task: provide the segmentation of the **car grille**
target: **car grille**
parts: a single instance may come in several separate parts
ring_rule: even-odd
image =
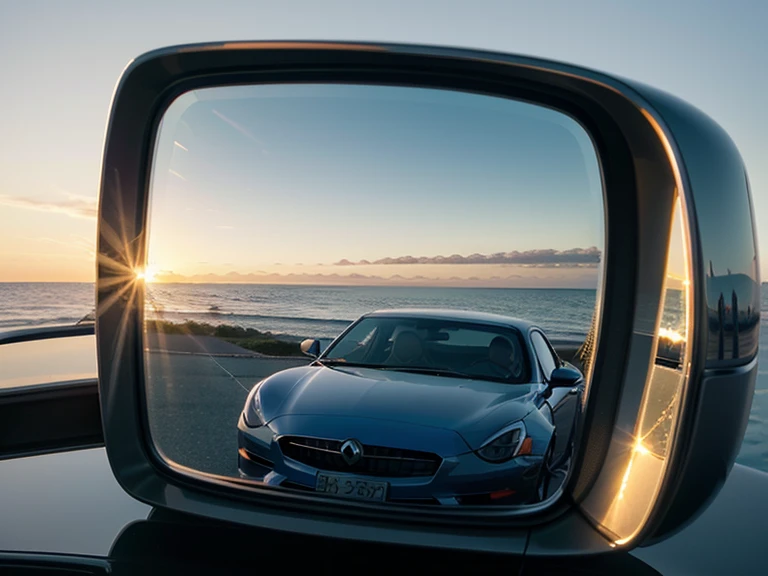
[[[375,446],[363,445],[363,457],[353,465],[347,464],[340,452],[343,441],[291,436],[285,436],[279,439],[280,448],[286,457],[322,470],[352,473],[363,475],[390,477],[426,477],[434,475],[442,462],[442,457],[432,453]]]

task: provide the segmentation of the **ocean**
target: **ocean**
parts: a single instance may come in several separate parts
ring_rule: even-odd
[[[533,319],[556,341],[581,341],[589,329],[595,298],[595,290],[401,287],[366,287],[290,286],[241,284],[155,284],[148,286],[148,302],[152,315],[173,321],[192,320],[214,324],[231,324],[294,337],[333,338],[358,316],[375,309],[409,307],[468,309]],[[75,323],[93,311],[94,304],[94,285],[86,283],[0,283],[0,332],[25,327]],[[760,370],[747,430],[738,462],[768,472],[768,290],[764,289],[762,298]],[[674,310],[666,312],[664,321],[674,322]]]

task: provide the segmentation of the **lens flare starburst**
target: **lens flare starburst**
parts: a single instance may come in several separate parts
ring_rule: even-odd
[[[146,283],[151,283],[156,281],[157,277],[156,278],[157,272],[153,266],[148,266],[144,267],[138,267],[134,269],[135,279],[144,281]]]

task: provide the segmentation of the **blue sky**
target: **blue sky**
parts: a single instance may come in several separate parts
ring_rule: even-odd
[[[562,60],[642,81],[682,97],[709,114],[731,134],[744,157],[750,176],[759,223],[768,221],[767,113],[763,104],[768,82],[768,37],[764,32],[768,11],[767,2],[658,1],[636,2],[593,1],[487,2],[416,1],[236,2],[161,2],[134,0],[130,3],[30,1],[0,4],[0,110],[4,111],[0,134],[0,280],[92,280],[93,272],[94,213],[105,122],[113,87],[125,64],[138,54],[164,45],[205,41],[263,39],[314,39],[369,40],[453,45],[496,50]],[[766,237],[762,234],[762,268],[766,270]]]
[[[342,260],[355,263],[408,256],[425,257],[536,251],[543,248],[561,251],[602,246],[602,196],[598,162],[589,136],[574,120],[558,112],[521,102],[451,91],[377,86],[292,85],[210,89],[189,94],[175,101],[164,118],[155,161],[151,204],[150,265],[186,275],[234,271],[307,272],[310,265],[331,265]],[[478,270],[459,258],[460,268],[421,264],[408,265],[410,275],[441,273],[442,277],[476,275]],[[520,256],[497,256],[495,275],[500,276]],[[530,253],[528,259],[539,265],[553,263],[551,254],[537,261]],[[391,275],[391,266],[378,266],[380,273]],[[374,269],[366,262],[354,272]]]

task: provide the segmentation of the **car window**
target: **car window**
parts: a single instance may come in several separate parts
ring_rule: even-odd
[[[377,325],[362,321],[351,328],[348,333],[341,337],[333,348],[335,357],[347,357],[354,354],[355,360],[364,357],[369,349],[379,328]]]
[[[531,341],[533,345],[542,370],[546,378],[550,376],[559,363],[556,357],[540,332],[535,331],[531,333]]]
[[[529,370],[520,333],[513,328],[486,324],[427,318],[368,317],[362,320],[346,334],[340,337],[324,356],[326,360],[353,362],[358,363],[363,360],[370,367],[395,369],[406,367],[411,369],[444,371],[473,378],[513,382],[523,382],[528,380]]]

